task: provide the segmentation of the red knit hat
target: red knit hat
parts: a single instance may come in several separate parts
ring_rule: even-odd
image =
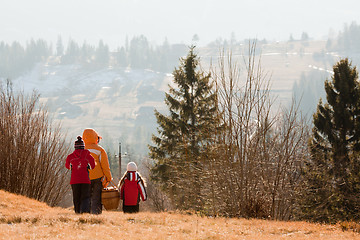
[[[75,141],[75,146],[74,144],[75,149],[84,149],[85,147],[84,141],[83,141],[81,136],[78,136],[77,139],[77,141]]]

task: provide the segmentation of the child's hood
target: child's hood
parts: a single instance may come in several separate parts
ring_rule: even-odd
[[[139,175],[136,171],[128,171],[127,175],[127,179],[130,181],[138,181],[140,180]]]
[[[75,149],[73,153],[74,156],[76,157],[80,157],[82,153],[84,157],[85,155],[86,157],[87,153],[83,153],[84,151],[88,152],[88,150],[82,149]]]

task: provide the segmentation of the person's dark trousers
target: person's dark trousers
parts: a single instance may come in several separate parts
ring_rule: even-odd
[[[135,213],[139,212],[139,204],[137,205],[131,206],[127,206],[123,205],[123,212],[126,213]]]
[[[95,179],[91,180],[91,213],[94,214],[101,214],[102,212],[102,204],[101,199],[102,185],[101,178],[97,178],[99,179]]]
[[[90,184],[71,184],[73,195],[73,200],[75,213],[90,213]]]

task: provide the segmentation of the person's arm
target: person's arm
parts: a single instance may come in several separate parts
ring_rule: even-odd
[[[65,167],[68,169],[70,169],[70,157],[69,156],[71,155],[67,156],[65,164]]]
[[[108,157],[104,149],[101,149],[100,161],[101,167],[105,176],[107,182],[110,182],[112,179],[112,177],[109,164]]]
[[[125,181],[123,181],[120,186],[120,199],[122,199],[123,201],[124,197],[124,184],[125,186],[124,182]]]
[[[140,195],[142,199],[142,201],[146,201],[147,199],[147,195],[145,187],[142,179],[140,177],[140,180],[138,182],[138,189],[140,193]]]
[[[87,159],[89,164],[92,170],[93,169],[95,168],[95,160],[90,153],[89,151],[86,158]]]

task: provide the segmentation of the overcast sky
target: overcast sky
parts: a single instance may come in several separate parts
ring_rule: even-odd
[[[301,37],[302,32],[307,32],[311,38],[319,39],[326,37],[331,28],[335,33],[343,29],[344,24],[349,24],[355,20],[360,25],[360,0],[297,0],[199,0],[0,0],[0,41],[11,42],[15,40],[23,43],[32,38],[36,39],[41,38],[55,43],[58,36],[61,35],[65,44],[71,38],[81,43],[85,41],[92,44],[97,44],[101,38],[112,49],[118,46],[123,46],[126,36],[130,39],[134,36],[142,34],[152,42],[160,44],[167,38],[170,43],[182,43],[189,44],[194,34],[198,35],[200,39],[199,45],[206,44],[218,38],[229,39],[233,32],[237,40],[252,38],[274,40],[288,40],[291,33],[296,40]]]

